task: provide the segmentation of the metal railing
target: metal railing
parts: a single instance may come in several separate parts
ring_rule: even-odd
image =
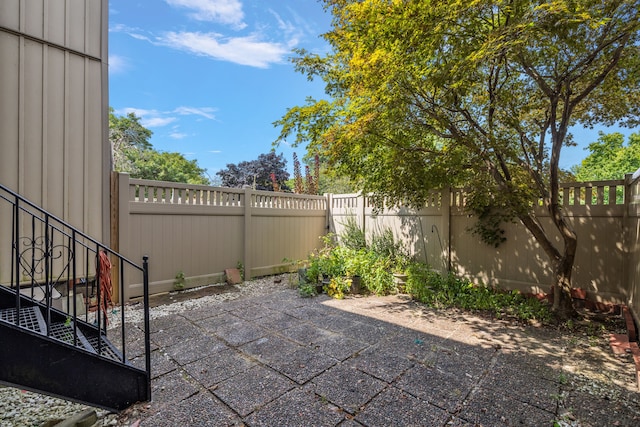
[[[16,294],[14,323],[20,326],[21,306],[26,304],[40,306],[44,319],[45,329],[42,333],[50,337],[55,337],[54,322],[62,318],[67,329],[65,342],[83,349],[80,336],[89,334],[93,351],[100,357],[128,364],[124,292],[124,287],[127,280],[137,277],[142,280],[144,291],[143,301],[145,366],[147,377],[151,379],[149,320],[148,259],[144,256],[142,266],[135,263],[11,190],[0,184],[0,285]],[[116,306],[111,299],[112,281],[116,283],[120,298]],[[11,247],[10,275],[7,277],[8,251]],[[110,328],[107,339],[107,327],[110,321],[119,324],[117,328]]]

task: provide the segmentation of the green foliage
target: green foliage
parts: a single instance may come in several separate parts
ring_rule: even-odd
[[[113,108],[109,107],[109,138],[112,149],[113,167],[115,171],[129,173],[133,178],[206,185],[211,184],[205,169],[199,167],[196,160],[188,160],[180,153],[161,152],[154,149],[150,141],[152,132],[141,125],[140,118],[133,113],[129,113],[125,116],[116,116]]]
[[[317,295],[317,292],[316,285],[312,283],[300,283],[298,287],[298,290],[301,297],[306,298],[312,297]]]
[[[178,153],[161,152],[151,149],[139,152],[136,156],[131,158],[137,169],[134,177],[138,178],[145,179],[205,185],[209,184],[209,179],[205,176],[206,170],[199,167],[196,160],[187,160],[182,154]]]
[[[184,272],[181,270],[176,274],[174,282],[174,289],[179,291],[184,289],[186,283],[185,276]]]
[[[351,215],[346,218],[345,222],[341,224],[344,227],[342,232],[339,237],[340,244],[350,249],[358,250],[367,248],[366,238],[364,230],[360,228],[355,217]]]
[[[387,228],[383,228],[372,233],[368,247],[370,251],[374,253],[379,258],[385,259],[389,261],[389,267],[397,271],[402,271],[410,259],[408,253],[401,241],[396,241],[392,230]]]
[[[549,305],[534,298],[529,298],[516,291],[506,292],[495,290],[485,286],[473,284],[467,280],[458,278],[451,274],[443,276],[429,267],[423,264],[412,263],[407,270],[408,276],[405,290],[416,300],[431,306],[440,308],[449,307],[455,307],[467,310],[475,310],[492,313],[495,317],[514,317],[522,321],[549,321],[551,317]]]
[[[583,182],[602,180],[624,179],[625,174],[629,173],[633,173],[640,168],[640,133],[632,133],[628,138],[627,144],[624,146],[624,136],[620,133],[605,134],[600,132],[598,140],[588,145],[587,149],[591,152],[580,164],[571,168],[576,180]]]
[[[513,218],[505,217],[504,211],[488,206],[468,206],[476,216],[478,218],[469,231],[476,235],[485,243],[496,248],[502,243],[506,241],[505,231],[502,224],[507,220],[511,220]]]
[[[343,299],[345,295],[350,291],[352,279],[339,276],[332,278],[328,284],[324,285],[323,289],[325,293],[331,297],[337,299]]]
[[[143,126],[140,122],[140,117],[136,116],[132,111],[125,116],[116,116],[113,107],[109,107],[109,140],[115,145],[119,145],[136,148],[140,150],[152,149],[152,145],[150,142],[153,132]]]
[[[290,108],[276,124],[282,129],[278,140],[307,145],[307,149],[324,157],[337,170],[362,186],[362,192],[377,194],[379,202],[423,207],[431,189],[468,183],[471,191],[482,195],[489,208],[507,209],[506,217],[520,219],[560,271],[554,272],[557,282],[557,311],[570,312],[569,282],[577,239],[559,202],[560,155],[564,146],[573,144],[569,130],[572,126],[621,123],[634,126],[640,120],[640,72],[640,18],[635,1],[597,2],[591,0],[517,1],[498,0],[454,1],[323,0],[325,7],[333,14],[332,29],[323,36],[332,46],[325,56],[299,50],[293,61],[296,69],[311,79],[322,78],[331,101],[307,98],[305,105]],[[533,208],[541,199],[553,220],[554,228],[542,227]]]
[[[244,280],[245,274],[244,267],[244,263],[243,265],[242,261],[238,261],[236,267],[238,270],[240,274],[241,279]]]
[[[326,166],[321,165],[320,172],[318,194],[332,193],[335,194],[346,194],[358,192],[358,185],[348,176],[338,173],[335,169],[331,169]]]
[[[362,286],[367,290],[377,295],[386,295],[396,293],[397,290],[394,282],[391,267],[390,269],[391,261],[387,258],[383,257],[369,250],[358,252],[360,259],[361,271],[359,272],[362,279]]]
[[[324,244],[323,248],[309,255],[306,261],[307,267],[306,273],[308,282],[316,283],[326,276],[332,279],[332,283],[326,286],[325,291],[334,297],[341,298],[348,292],[351,285],[350,278],[354,276],[361,276],[361,286],[365,291],[380,295],[385,295],[397,292],[392,273],[396,268],[404,268],[408,263],[408,258],[405,250],[400,243],[394,241],[393,236],[390,230],[383,230],[373,236],[371,245],[366,245],[363,234],[359,229],[355,221],[347,220],[345,232],[338,237],[332,234],[322,237]]]

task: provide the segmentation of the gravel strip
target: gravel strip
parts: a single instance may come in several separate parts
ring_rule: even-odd
[[[0,427],[53,426],[59,421],[67,419],[79,413],[92,409],[96,411],[99,420],[92,427],[118,426],[118,415],[101,409],[79,404],[56,398],[11,387],[0,386]],[[215,303],[224,302],[246,297],[270,293],[279,288],[287,288],[289,284],[287,275],[260,278],[237,285],[237,291],[210,295],[198,298],[155,307],[150,310],[150,318],[153,319],[202,307]],[[133,323],[141,322],[143,318],[143,311],[139,303],[126,307],[125,314],[125,321]],[[116,311],[112,316],[110,328],[118,327],[121,317]],[[186,293],[194,290],[182,291]]]

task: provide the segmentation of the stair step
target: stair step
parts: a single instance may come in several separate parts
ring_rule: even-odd
[[[28,307],[21,307],[19,317],[19,326],[42,334],[46,332],[46,324],[42,315],[38,307],[34,306]],[[0,309],[0,319],[9,323],[14,324],[16,323],[16,308],[13,308]]]
[[[121,362],[122,362],[122,356],[120,353],[106,337],[102,336],[99,347],[98,339],[98,335],[95,336],[87,337],[88,342],[92,346],[92,350],[97,353],[107,358]]]
[[[99,342],[97,331],[95,336],[87,336],[78,328],[76,328],[77,340],[77,347],[116,361],[122,361],[122,357],[119,351],[103,335]],[[31,330],[40,334],[45,335],[47,330],[45,321],[40,309],[36,306],[30,306],[28,307],[21,307],[20,314],[19,326]],[[49,335],[50,337],[74,346],[74,331],[73,322],[68,323],[64,322],[55,322],[50,325]],[[13,324],[16,322],[16,308],[7,308],[5,309],[0,309],[0,320]]]
[[[55,322],[50,325],[49,332],[49,336],[53,338],[64,342],[71,345],[74,345],[74,328],[72,323]],[[77,335],[77,345],[74,346],[96,353],[95,351],[83,333],[77,327],[75,331]]]

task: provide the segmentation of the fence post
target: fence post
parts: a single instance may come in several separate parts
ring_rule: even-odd
[[[248,188],[244,190],[244,227],[243,250],[243,256],[244,280],[250,280],[252,277],[251,269],[252,267],[250,238],[252,238],[252,216],[253,194],[253,190]]]
[[[333,218],[333,193],[324,193],[324,195],[326,202],[326,220],[325,233],[331,232],[332,230]]]
[[[360,212],[362,216],[361,227],[363,231],[365,236],[366,236],[366,223],[367,225],[366,216],[366,212],[367,200],[366,195],[361,193],[359,197],[356,199],[357,203],[358,203],[362,202],[362,206]]]
[[[120,252],[119,241],[119,174],[113,170],[110,175],[110,248],[116,252]],[[111,279],[113,286],[113,303],[119,303],[121,298],[120,291],[120,263],[112,259],[112,264]]]
[[[129,196],[130,178],[128,174],[124,173],[117,173],[117,178],[116,180],[118,189],[117,191],[118,199],[117,203],[118,207],[117,216],[118,248],[132,248],[131,244],[129,240],[129,217],[130,213],[129,209],[130,205]],[[121,297],[124,302],[129,301],[130,289],[130,283],[124,283],[121,287],[123,295]],[[127,253],[122,254],[126,257],[131,256]]]
[[[446,273],[451,272],[451,187],[446,187],[442,190],[441,201],[441,218],[442,240],[442,258],[445,262]]]
[[[631,188],[633,181],[633,174],[625,174],[624,181],[624,208],[622,222],[622,239],[623,257],[622,262],[623,270],[622,277],[625,282],[625,288],[630,291],[633,283],[632,275],[631,258],[632,249],[630,246],[632,243],[629,215],[631,200]],[[631,303],[627,298],[626,304]],[[633,292],[629,293],[633,296]]]

